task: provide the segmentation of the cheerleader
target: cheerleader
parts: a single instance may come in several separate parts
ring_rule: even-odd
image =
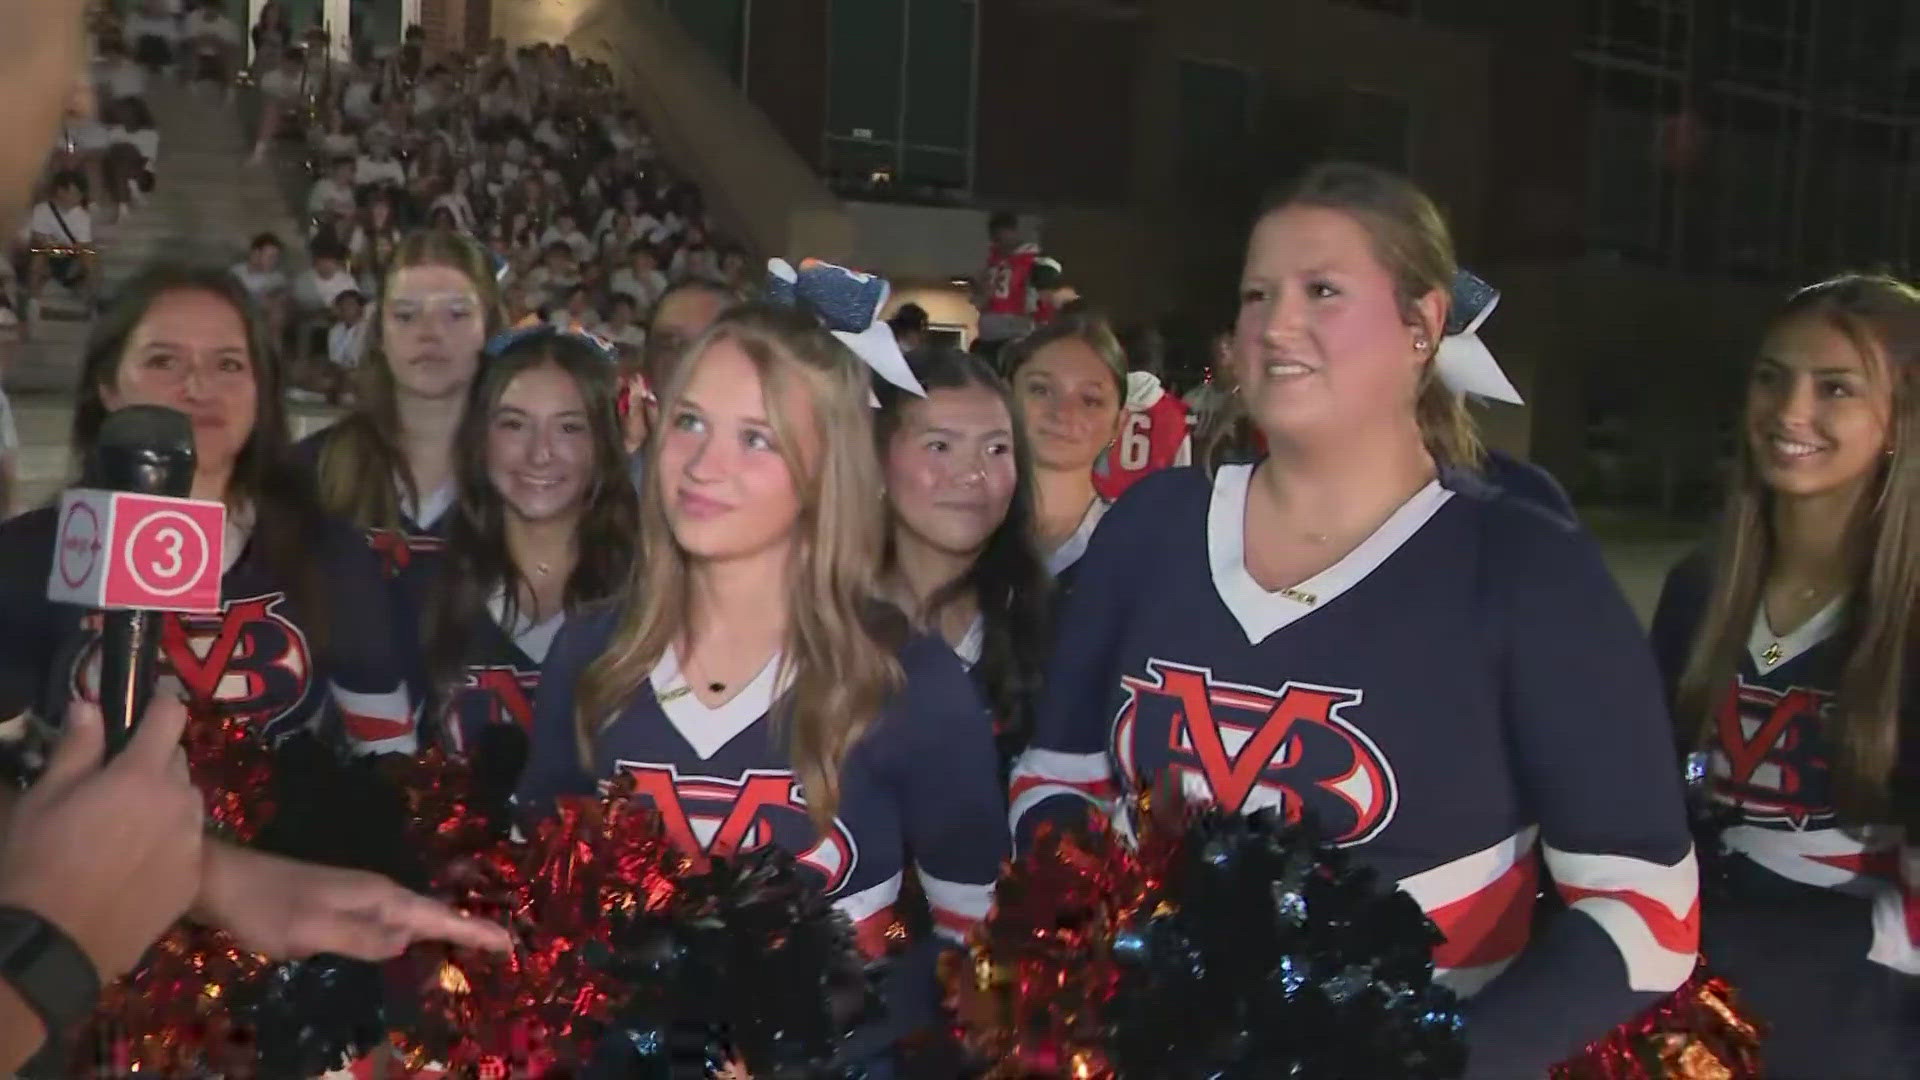
[[[420,606],[426,613],[425,641],[440,742],[456,753],[472,753],[490,728],[503,724],[527,731],[544,659],[567,614],[590,601],[607,598],[624,584],[629,574],[638,513],[612,399],[608,359],[592,341],[540,329],[503,341],[478,381],[457,442],[460,495],[450,516],[447,553]]]
[[[389,605],[374,555],[350,528],[323,516],[288,463],[285,420],[276,366],[258,361],[262,339],[242,286],[225,272],[158,268],[133,280],[97,326],[83,359],[72,437],[76,459],[88,456],[107,413],[128,404],[161,404],[193,419],[196,463],[192,497],[226,503],[229,513],[219,615],[165,615],[160,641],[159,668],[193,707],[245,719],[272,740],[301,729],[320,728],[362,751],[408,751],[414,743],[408,696],[396,666]],[[0,525],[0,668],[0,716],[13,717],[30,706],[42,718],[61,717],[70,695],[94,696],[98,641],[97,617],[44,599],[56,528],[56,507],[43,507]]]
[[[1920,1075],[1920,926],[1910,835],[1903,876],[1899,820],[1913,821],[1919,800],[1920,716],[1905,672],[1911,662],[1920,579],[1913,546],[1920,519],[1913,440],[1920,427],[1920,292],[1887,278],[1847,276],[1812,286],[1789,299],[1763,342],[1749,380],[1729,499],[1715,544],[1674,569],[1661,598],[1652,632],[1685,742],[1705,748],[1709,797],[1734,815],[1722,838],[1730,853],[1706,894],[1702,951],[1772,1028],[1766,1047],[1768,1077],[1829,1080]]]
[[[941,934],[956,940],[985,913],[1007,842],[986,708],[950,646],[914,632],[876,582],[885,526],[866,367],[808,315],[769,305],[746,305],[727,314],[694,345],[665,386],[641,501],[640,567],[612,605],[570,618],[549,651],[535,711],[532,754],[521,784],[521,801],[535,814],[562,793],[586,793],[615,772],[628,773],[679,844],[718,855],[769,842],[793,852],[852,921],[862,946],[876,956],[883,948],[909,851]],[[898,967],[887,988],[889,1033],[911,1030],[934,1019],[931,959]]]
[[[1405,181],[1365,166],[1328,165],[1311,171],[1258,217],[1247,252],[1232,358],[1241,403],[1270,449],[1258,463],[1165,471],[1142,480],[1109,514],[1080,564],[1061,613],[1032,746],[1013,771],[1012,813],[1019,832],[1166,775],[1189,795],[1238,812],[1272,807],[1289,819],[1311,814],[1322,833],[1413,895],[1447,936],[1434,955],[1442,981],[1467,994],[1472,1077],[1535,1077],[1682,983],[1695,966],[1697,877],[1655,668],[1636,621],[1590,540],[1569,523],[1489,484],[1477,474],[1478,442],[1456,393],[1434,371],[1456,269],[1447,227],[1429,199]],[[1568,908],[1532,926],[1542,861]]]
[[[1032,541],[1034,495],[1030,451],[1016,422],[1010,390],[983,359],[951,348],[931,346],[911,355],[913,372],[927,392],[924,398],[883,385],[877,427],[891,521],[881,582],[890,597],[919,624],[944,639],[970,669],[993,713],[1003,773],[1031,733],[1031,697],[1037,689],[1044,650],[1048,581]]]
[[[447,515],[456,496],[456,438],[485,341],[500,329],[503,316],[497,286],[484,251],[466,237],[446,232],[417,232],[403,239],[380,286],[378,347],[370,362],[360,365],[354,412],[300,444],[299,453],[314,467],[324,508],[367,531],[394,576],[408,569],[416,555],[442,549]]]
[[[1067,315],[1007,347],[1005,363],[1035,460],[1037,543],[1043,553],[1047,572],[1058,578],[1079,560],[1109,504],[1096,492],[1093,470],[1102,453],[1115,441],[1124,418],[1127,366],[1123,351],[1107,323],[1097,316]]]

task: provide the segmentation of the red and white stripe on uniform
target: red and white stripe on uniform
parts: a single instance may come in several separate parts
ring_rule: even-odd
[[[1109,810],[1117,792],[1107,756],[1100,752],[1082,754],[1031,748],[1019,756],[1011,773],[1009,784],[1010,818],[1016,829],[1022,816],[1045,800],[1060,795],[1072,795],[1092,803],[1103,812]]]
[[[418,748],[417,731],[408,695],[403,686],[379,693],[365,693],[348,690],[336,684],[330,684],[331,697],[341,714],[346,734],[356,753],[415,753]]]
[[[987,916],[992,906],[993,886],[989,884],[972,884],[950,881],[930,875],[923,869],[916,869],[916,874],[927,898],[936,932],[952,941],[963,942],[973,927]]]
[[[1636,991],[1665,992],[1677,988],[1693,973],[1697,957],[1700,919],[1698,869],[1691,845],[1683,858],[1670,866],[1630,856],[1565,852],[1543,844],[1547,869],[1570,908],[1592,917],[1611,938],[1624,959],[1630,987]]]
[[[1501,973],[1525,947],[1529,939],[1538,878],[1538,861],[1535,851],[1537,828],[1529,827],[1489,847],[1401,880],[1398,886],[1416,900],[1447,938],[1435,951],[1436,979],[1466,997],[1479,991]]]

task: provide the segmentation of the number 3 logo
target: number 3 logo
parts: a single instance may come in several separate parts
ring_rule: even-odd
[[[172,527],[160,529],[154,537],[163,547],[166,558],[165,564],[156,559],[151,563],[150,570],[154,576],[163,580],[172,579],[178,575],[183,565],[182,550],[186,539],[179,529]]]

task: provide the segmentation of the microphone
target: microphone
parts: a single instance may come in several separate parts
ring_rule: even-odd
[[[226,513],[223,504],[189,500],[195,469],[193,430],[188,416],[160,406],[138,405],[117,410],[106,418],[83,469],[81,486],[63,493],[58,537],[47,597],[104,612],[100,649],[99,695],[110,754],[126,743],[152,692],[161,611],[218,612]]]
[[[85,487],[185,499],[190,494],[196,464],[191,421],[185,414],[162,406],[136,405],[119,409],[106,418],[82,476]],[[159,613],[150,609],[107,610],[101,633],[99,691],[109,755],[117,753],[129,738],[151,695],[160,626]]]

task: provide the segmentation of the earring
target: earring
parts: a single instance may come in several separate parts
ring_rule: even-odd
[[[1425,352],[1428,346],[1427,340],[1423,337],[1417,336],[1414,341],[1414,346],[1417,352]]]

